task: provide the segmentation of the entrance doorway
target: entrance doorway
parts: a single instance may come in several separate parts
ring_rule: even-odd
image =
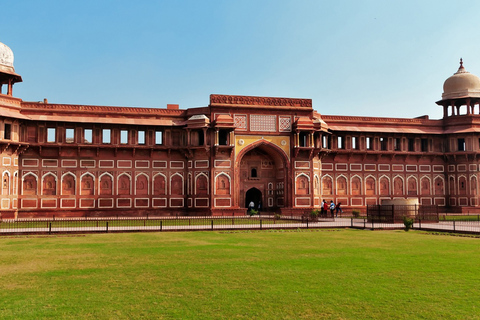
[[[254,203],[254,209],[259,211],[261,210],[263,206],[262,199],[262,193],[259,189],[255,188],[251,188],[246,192],[245,201],[245,206],[247,209],[251,201],[252,202]],[[260,208],[259,206],[260,203]]]

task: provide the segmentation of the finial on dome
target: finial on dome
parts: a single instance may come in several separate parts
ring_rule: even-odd
[[[460,64],[459,68],[455,74],[464,73],[468,73],[465,69],[463,65],[463,60],[464,59],[460,58]]]

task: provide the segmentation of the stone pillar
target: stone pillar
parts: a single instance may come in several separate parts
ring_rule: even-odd
[[[13,86],[12,79],[9,79],[8,82],[8,86],[7,95],[12,96],[12,92]]]
[[[448,117],[448,107],[447,105],[443,105],[443,116],[444,118]]]

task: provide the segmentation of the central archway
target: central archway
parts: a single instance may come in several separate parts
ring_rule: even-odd
[[[261,202],[262,211],[272,211],[282,207],[288,207],[290,204],[290,190],[291,182],[289,161],[283,150],[274,144],[264,140],[261,140],[241,150],[238,155],[235,164],[236,187],[235,198],[236,205],[242,208],[247,208],[253,196],[255,189],[255,199],[253,200],[255,204],[255,209],[258,209],[258,203]]]
[[[252,201],[254,205],[253,208],[256,210],[261,210],[263,205],[262,200],[262,192],[258,189],[254,187],[248,190],[245,194],[245,207],[247,208]]]

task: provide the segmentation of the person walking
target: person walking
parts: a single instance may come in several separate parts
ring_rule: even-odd
[[[325,200],[322,200],[320,207],[320,215],[323,216],[325,215],[323,214],[327,214],[326,213],[324,209],[325,204]]]
[[[253,201],[251,201],[248,206],[248,211],[250,212],[254,209],[255,205]]]
[[[336,217],[338,217],[338,212],[340,211],[341,214],[343,214],[343,211],[341,207],[341,202],[339,202],[338,204],[337,202],[336,209]]]

